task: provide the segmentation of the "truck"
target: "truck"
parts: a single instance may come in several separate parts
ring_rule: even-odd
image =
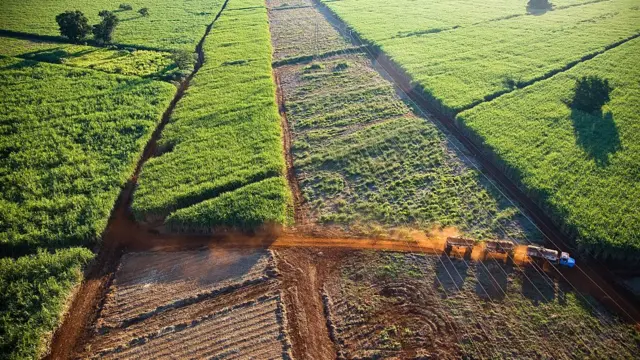
[[[550,249],[539,246],[532,245],[528,245],[526,249],[526,254],[529,258],[545,260],[551,263],[570,268],[574,267],[576,263],[574,258],[570,257],[569,253]],[[484,249],[485,253],[494,253],[507,254],[512,258],[517,244],[507,240],[488,240],[484,242],[485,246]],[[469,238],[456,236],[447,238],[445,246],[445,251],[448,255],[453,248],[463,248],[465,251],[465,257],[469,257],[477,241]]]
[[[543,259],[553,264],[556,264],[570,268],[575,267],[575,260],[566,252],[559,252],[559,251],[541,247],[540,246],[529,245],[527,248],[527,256],[534,258]]]

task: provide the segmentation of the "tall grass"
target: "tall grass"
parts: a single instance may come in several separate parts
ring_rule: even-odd
[[[30,252],[33,247],[39,246],[51,248],[94,244],[105,228],[109,215],[121,188],[132,173],[140,154],[176,89],[170,84],[137,78],[104,74],[99,72],[8,58],[0,59],[0,254],[7,256]]]
[[[284,222],[287,217],[285,204],[290,197],[285,182],[259,182],[265,179],[283,176],[285,169],[279,116],[275,100],[275,87],[271,72],[271,49],[266,10],[259,0],[232,1],[215,24],[205,43],[205,64],[193,79],[185,96],[180,102],[164,132],[160,144],[165,153],[148,161],[142,171],[132,207],[137,219],[160,220],[177,210],[189,207],[228,192],[224,200],[237,195],[236,214],[225,213],[225,217],[213,206],[228,200],[210,201],[192,211],[186,209],[171,217],[173,226],[227,225],[256,224],[259,220]],[[243,199],[249,192],[253,198],[265,196],[258,201],[261,206],[250,210],[251,204]],[[250,190],[238,190],[255,183]],[[265,184],[262,196],[259,184]],[[274,196],[275,186],[279,194]]]
[[[82,279],[82,268],[94,256],[89,250],[82,248],[69,248],[50,253],[39,251],[36,255],[21,257],[17,259],[5,258],[0,259],[0,334],[0,359],[33,359],[40,358],[46,350],[47,340],[60,321],[71,291]]]
[[[551,212],[569,233],[576,235],[581,248],[603,259],[617,259],[637,262],[640,254],[640,117],[640,69],[636,58],[640,51],[640,39],[636,39],[556,76],[461,113],[457,118],[500,159],[503,166],[522,182],[532,195]],[[609,80],[614,89],[610,101],[600,112],[589,114],[571,108],[567,105],[571,100],[576,80],[587,75],[594,75]]]

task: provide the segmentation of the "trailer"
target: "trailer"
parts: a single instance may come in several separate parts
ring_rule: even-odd
[[[454,247],[459,248],[463,248],[465,252],[464,256],[467,258],[471,256],[471,253],[476,243],[477,242],[473,239],[461,237],[448,237],[446,241],[445,251],[448,255]]]
[[[485,242],[485,252],[489,253],[512,254],[515,248],[515,244],[513,242],[504,240],[490,240]]]

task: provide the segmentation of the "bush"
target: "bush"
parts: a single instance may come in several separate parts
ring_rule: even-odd
[[[195,61],[195,53],[185,50],[175,51],[171,56],[171,58],[180,70],[190,70],[193,65]]]
[[[576,84],[574,90],[574,96],[571,104],[573,108],[586,112],[591,113],[595,112],[601,109],[603,105],[607,103],[610,99],[611,88],[608,81],[597,76],[584,76],[576,81]]]
[[[56,16],[56,21],[60,28],[60,32],[62,36],[66,37],[73,42],[77,42],[84,39],[91,31],[91,28],[85,15],[78,10],[74,11],[66,11]]]
[[[145,17],[149,16],[149,9],[145,7],[140,9],[139,8],[138,12],[141,16]]]
[[[103,43],[107,43],[111,42],[113,33],[119,21],[116,15],[110,11],[104,10],[100,11],[99,15],[103,20],[98,24],[93,26],[93,30],[94,38],[99,42]]]
[[[128,10],[132,10],[134,8],[129,4],[123,3],[119,5],[119,9],[124,11]]]

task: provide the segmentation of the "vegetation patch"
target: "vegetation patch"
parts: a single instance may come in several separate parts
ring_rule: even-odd
[[[17,259],[0,258],[0,332],[0,351],[2,359],[15,359],[40,358],[45,354],[51,334],[59,324],[63,313],[69,300],[69,295],[82,279],[82,268],[94,256],[89,250],[82,248],[69,248],[50,253],[41,250],[34,256],[24,256]]]
[[[185,71],[181,70],[176,64],[171,53],[145,50],[104,48],[81,45],[25,40],[5,37],[0,37],[0,55],[4,56],[13,57],[83,68],[87,68],[115,74],[132,75],[156,79],[169,80],[181,77]],[[193,61],[188,65],[192,67]]]
[[[518,239],[537,239],[536,232],[527,230],[517,210],[507,205],[506,199],[491,191],[478,172],[465,163],[457,149],[448,142],[445,134],[429,121],[414,116],[409,107],[396,95],[394,87],[376,72],[367,58],[358,54],[318,61],[317,70],[309,71],[307,65],[285,66],[277,69],[286,99],[287,115],[293,134],[293,147],[294,163],[305,201],[305,206],[312,220],[327,224],[335,224],[355,229],[360,226],[404,226],[428,229],[434,226],[455,226],[479,238],[500,237],[507,236]]]
[[[505,168],[521,180],[534,197],[559,221],[563,221],[566,230],[578,237],[578,246],[603,259],[616,259],[637,262],[640,254],[640,190],[638,186],[640,163],[640,116],[638,112],[640,105],[640,69],[634,55],[640,52],[640,39],[636,39],[609,51],[568,71],[462,113],[458,117],[502,162]],[[610,101],[601,108],[585,111],[575,108],[576,94],[584,92],[583,83],[586,76],[605,80],[611,88]]]
[[[93,244],[102,234],[117,196],[132,172],[143,149],[176,89],[170,84],[137,78],[104,74],[99,72],[8,58],[0,60],[0,132],[0,240],[2,255],[17,254],[30,251],[34,246],[53,247],[85,245]]]
[[[247,0],[233,3],[238,10],[224,12],[207,38],[204,47],[206,61],[191,83],[186,95],[178,105],[170,122],[163,132],[160,147],[169,151],[148,161],[142,171],[132,207],[137,218],[141,220],[163,219],[176,210],[189,207],[227,192],[233,192],[221,199],[209,201],[192,209],[187,209],[171,217],[172,226],[204,224],[209,225],[235,225],[242,226],[263,221],[285,222],[288,217],[286,210],[290,195],[285,180],[261,181],[270,178],[284,178],[285,165],[282,150],[282,140],[279,115],[275,100],[275,86],[271,73],[271,52],[266,8],[240,9],[255,6],[259,1]],[[239,201],[234,207],[237,213],[221,212],[218,206],[236,197]],[[251,183],[255,183],[250,189],[240,190]],[[260,203],[259,208],[253,208],[255,203]]]

